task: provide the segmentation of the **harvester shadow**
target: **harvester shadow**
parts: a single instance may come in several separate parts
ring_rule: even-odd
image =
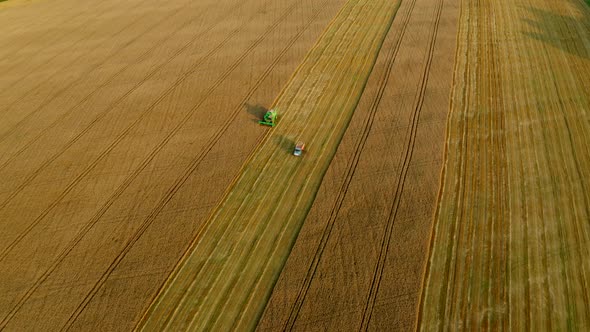
[[[569,0],[570,3],[577,8],[578,16],[567,16],[542,9],[530,7],[525,7],[525,9],[533,14],[534,18],[524,20],[530,28],[530,30],[521,32],[526,36],[554,47],[575,56],[585,59],[590,59],[590,51],[585,46],[584,39],[588,39],[590,34],[584,29],[590,26],[586,21],[589,10],[583,2],[576,0]]]
[[[265,114],[268,110],[267,108],[263,106],[258,104],[254,105],[252,105],[248,103],[244,103],[244,105],[243,105],[248,113],[254,117],[252,121],[257,123],[258,121],[263,120]]]

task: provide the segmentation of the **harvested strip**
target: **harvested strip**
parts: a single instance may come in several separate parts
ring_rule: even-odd
[[[587,119],[590,105],[590,10],[582,1],[518,0],[507,2],[481,1],[463,1],[454,92],[447,133],[446,160],[432,242],[431,254],[424,287],[419,328],[426,331],[458,328],[466,330],[513,330],[584,331],[590,329],[590,260],[590,179],[590,124]]]
[[[255,325],[310,206],[320,182],[351,117],[399,3],[387,1],[357,1],[347,3],[309,54],[276,102],[279,113],[279,124],[265,139],[242,171],[242,174],[195,241],[185,258],[166,284],[141,323],[141,328],[148,330],[173,329],[233,329],[237,330],[252,329]],[[290,156],[295,142],[299,140],[306,142],[306,154],[301,158]]]

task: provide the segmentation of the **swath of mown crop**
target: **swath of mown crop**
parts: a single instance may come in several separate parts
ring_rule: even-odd
[[[243,169],[241,175],[202,231],[145,316],[139,327],[147,330],[172,329],[232,329],[241,330],[254,327],[310,206],[319,184],[351,117],[399,3],[387,1],[348,1],[306,58],[275,104],[279,114],[279,123],[261,143]],[[306,151],[302,159],[291,156],[294,143],[299,140],[306,142]]]
[[[454,329],[479,330],[585,331],[590,328],[590,188],[590,9],[580,0],[519,0],[510,2],[484,1],[463,1],[452,104],[447,131],[446,159],[418,327],[425,331]]]

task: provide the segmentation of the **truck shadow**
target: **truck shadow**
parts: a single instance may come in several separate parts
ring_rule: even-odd
[[[257,121],[263,120],[265,114],[268,110],[267,108],[263,106],[258,104],[254,105],[252,105],[248,103],[244,103],[243,105],[245,109],[249,114],[253,116],[252,122],[259,122]]]
[[[282,135],[278,135],[274,137],[273,138],[273,143],[277,145],[279,149],[290,154],[292,153],[295,146],[295,140],[286,136]]]

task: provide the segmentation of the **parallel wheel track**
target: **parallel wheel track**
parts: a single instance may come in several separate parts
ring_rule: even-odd
[[[359,330],[364,331],[368,330],[371,317],[379,288],[393,229],[393,227],[401,199],[409,166],[412,159],[417,131],[422,107],[425,99],[426,89],[428,84],[431,65],[432,63],[443,5],[445,0],[439,0],[436,9],[429,49],[427,55],[419,93],[416,103],[406,149],[401,167],[401,171],[395,196],[390,212],[381,246],[378,262],[374,274]]]

